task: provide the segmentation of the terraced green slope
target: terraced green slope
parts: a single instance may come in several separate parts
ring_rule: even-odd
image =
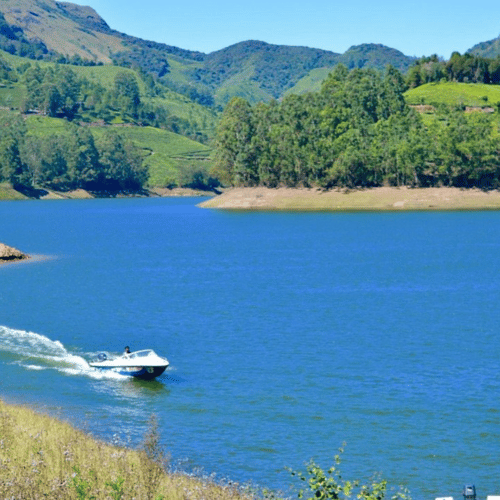
[[[449,106],[465,106],[486,108],[487,107],[495,107],[500,101],[500,86],[496,85],[476,84],[472,84],[452,82],[439,82],[426,84],[410,90],[405,93],[405,98],[408,104],[414,105],[425,104],[434,105],[445,104]]]
[[[192,123],[195,128],[211,139],[214,135],[217,119],[217,112],[213,109],[194,102],[186,96],[165,88],[163,97],[148,97],[145,84],[135,71],[131,69],[110,65],[102,66],[68,66],[81,78],[85,78],[92,82],[98,83],[107,88],[111,88],[114,84],[116,74],[125,72],[135,76],[141,93],[141,101],[163,107],[169,116],[175,116]],[[0,81],[0,107],[8,107],[19,109],[25,93],[25,88],[22,83],[2,85]],[[57,63],[41,61],[32,61],[28,59],[16,56],[0,50],[0,56],[11,67],[15,69],[27,64],[38,64],[41,68],[54,67]]]

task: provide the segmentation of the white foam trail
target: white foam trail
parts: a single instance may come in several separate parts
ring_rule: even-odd
[[[53,369],[68,375],[79,376],[83,375],[98,380],[107,379],[122,380],[128,378],[119,374],[106,371],[100,371],[91,367],[84,357],[69,352],[60,341],[51,339],[38,333],[14,329],[4,326],[0,326],[0,353],[6,353],[8,362],[19,365],[30,370],[40,370]],[[89,352],[89,357],[93,356]]]
[[[35,350],[38,354],[53,355],[62,355],[68,353],[60,341],[53,341],[47,337],[36,333],[13,329],[4,326],[0,326],[0,351],[6,351],[26,355],[31,355]]]
[[[41,371],[47,369],[45,368],[40,366],[34,365],[24,365],[20,364],[20,366],[24,366],[26,369],[30,370]]]

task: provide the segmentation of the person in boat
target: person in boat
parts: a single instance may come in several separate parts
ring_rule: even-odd
[[[124,349],[124,354],[130,354],[131,351],[130,350],[129,346],[126,346]]]

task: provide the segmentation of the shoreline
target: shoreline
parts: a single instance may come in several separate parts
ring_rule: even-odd
[[[253,188],[231,188],[221,194],[199,204],[201,208],[229,210],[296,211],[329,211],[333,212],[354,211],[417,211],[500,210],[500,191],[482,191],[478,189],[465,189],[445,187],[431,188],[384,187],[349,190],[339,189],[326,191],[318,188],[274,188],[257,187]]]
[[[25,258],[21,259],[11,260],[6,260],[0,259],[0,269],[5,266],[19,265],[28,264],[33,264],[56,259],[59,257],[54,256],[38,254],[28,254]]]
[[[111,198],[129,198],[133,197],[140,198],[167,197],[202,197],[213,196],[217,194],[212,191],[205,191],[188,188],[163,188],[155,187],[136,192],[121,191],[115,192],[92,192],[82,189],[78,189],[71,191],[58,191],[45,189],[35,190],[32,193],[24,194],[8,186],[0,184],[0,201],[52,200],[94,199]]]
[[[209,197],[196,206],[206,208],[227,210],[276,211],[326,211],[330,212],[359,211],[419,211],[500,210],[500,190],[485,191],[475,188],[433,187],[426,188],[386,187],[324,190],[320,188],[269,188],[265,187],[221,188],[219,193],[195,190],[188,188],[153,188],[139,192],[93,193],[80,189],[68,192],[50,191],[45,190],[38,196],[26,196],[11,188],[6,190],[4,186],[0,186],[0,201],[27,200],[68,200],[77,199],[179,197]]]

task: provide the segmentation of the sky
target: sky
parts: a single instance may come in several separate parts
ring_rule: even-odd
[[[448,59],[453,51],[463,53],[476,44],[496,38],[500,35],[500,0],[483,0],[479,2],[472,0],[329,0],[255,0],[249,1],[221,0],[72,0],[76,4],[92,6],[110,27],[126,34],[191,50],[209,53],[245,40],[258,40],[279,45],[307,46],[342,53],[352,46],[364,43],[379,43],[399,50],[409,56],[438,55]]]

